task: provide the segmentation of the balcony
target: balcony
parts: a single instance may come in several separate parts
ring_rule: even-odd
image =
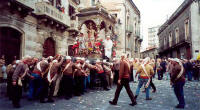
[[[61,27],[61,29],[65,29],[69,27],[70,25],[70,17],[66,14],[65,14],[62,12],[61,12],[55,7],[45,2],[40,2],[36,3],[36,14],[39,18],[44,19],[45,22],[51,21],[50,22],[51,25],[56,24],[56,27]]]
[[[71,37],[72,36],[77,36],[78,32],[79,32],[78,29],[78,21],[74,20],[71,20],[70,28],[67,29]]]
[[[69,27],[68,31],[77,31],[78,33],[78,21],[74,20],[71,20],[70,29]]]
[[[191,42],[191,37],[190,36],[187,38],[186,39],[184,34],[180,34],[178,41],[177,43],[175,38],[174,40],[173,38],[172,44],[172,48],[176,48],[175,47],[187,44],[190,44]]]
[[[30,5],[26,4],[29,2],[26,0],[6,0],[4,1],[0,1],[0,5],[1,3],[3,7],[4,5],[6,9],[10,9],[11,12],[14,13],[17,11],[20,15],[21,17],[25,17],[30,14],[33,10],[33,9]]]
[[[161,46],[159,48],[159,52],[162,52],[167,51],[173,49],[179,48],[183,46],[190,45],[191,42],[190,37],[187,38],[187,40],[183,34],[180,34],[180,36],[178,40],[178,42],[176,42],[176,39],[174,39],[170,42],[172,43],[168,42],[167,41],[165,45],[161,44]]]

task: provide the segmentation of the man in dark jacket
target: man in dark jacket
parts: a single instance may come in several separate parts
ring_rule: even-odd
[[[119,76],[117,88],[115,93],[115,97],[114,97],[113,101],[109,101],[110,104],[115,105],[117,104],[118,98],[120,94],[120,90],[121,91],[124,86],[132,102],[130,105],[133,106],[137,104],[133,94],[130,88],[129,82],[130,74],[131,73],[130,70],[130,65],[128,59],[125,58],[125,55],[122,55],[121,58],[120,65]]]
[[[12,97],[12,102],[14,107],[16,108],[20,108],[20,101],[22,94],[22,85],[21,78],[22,80],[27,73],[29,69],[28,66],[30,66],[32,63],[32,58],[30,56],[26,56],[22,61],[23,62],[19,63],[14,72],[12,78],[12,92],[13,90]]]
[[[184,108],[185,104],[184,95],[183,87],[185,83],[185,74],[184,76],[185,71],[183,66],[179,59],[176,58],[172,60],[173,68],[172,67],[172,72],[170,73],[171,75],[171,81],[170,79],[172,86],[173,84],[174,90],[174,92],[179,102],[179,104],[175,107],[178,108]]]

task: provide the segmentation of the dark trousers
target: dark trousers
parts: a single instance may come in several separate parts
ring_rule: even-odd
[[[7,82],[7,95],[11,101],[12,98],[12,77],[11,76],[9,77],[8,75]]]
[[[48,99],[52,99],[53,97],[54,92],[56,83],[56,81],[53,81],[53,83],[52,81],[50,85],[49,83],[49,90]]]
[[[84,77],[82,76],[75,76],[75,95],[79,95],[84,93]]]
[[[163,76],[163,72],[161,71],[159,71],[157,72],[158,76],[158,80],[162,80]]]
[[[14,106],[19,105],[20,105],[20,100],[22,96],[22,87],[17,85],[13,86],[15,85],[12,85],[12,102]]]
[[[49,84],[47,80],[46,79],[42,79],[42,84],[41,82],[42,87],[40,95],[40,101],[43,101],[48,95],[48,88]]]
[[[186,72],[187,74],[188,81],[192,81],[192,71],[188,71]]]
[[[134,103],[136,101],[132,92],[130,88],[129,81],[129,79],[121,79],[121,84],[118,84],[117,87],[115,94],[115,96],[113,100],[114,103],[117,103],[120,93],[123,87],[125,87],[126,90],[128,94],[130,99],[131,99],[132,103]]]
[[[180,106],[184,107],[185,105],[184,94],[183,87],[185,83],[186,82],[178,82],[174,84],[174,92],[179,102],[179,106]]]
[[[23,86],[24,87],[22,87],[24,92],[27,92],[28,91],[28,87],[29,81],[30,80],[28,76],[26,75],[23,79],[25,80],[22,80]]]
[[[131,69],[130,80],[130,81],[134,81],[133,73],[133,69]]]
[[[156,88],[152,80],[152,79],[151,77],[150,85],[155,92],[156,90]]]
[[[106,81],[106,77],[105,73],[102,73],[98,74],[97,72],[98,79],[99,77],[101,81],[101,85],[102,85],[104,89],[106,89],[108,85],[108,82]]]
[[[40,101],[45,100],[46,97],[48,97],[48,99],[52,99],[53,97],[55,86],[55,82],[54,80],[51,84],[45,79],[43,79],[42,83],[42,87],[43,87],[41,91],[40,100],[42,100]]]
[[[119,77],[119,70],[115,70],[114,79],[114,83],[117,84]]]
[[[67,75],[63,75],[62,82],[62,86],[61,86],[63,89],[64,94],[66,98],[71,98],[73,93],[73,76]]]
[[[194,77],[194,80],[199,80],[199,72],[198,68],[195,68],[193,72],[194,74],[193,73]]]
[[[90,75],[90,87],[92,90],[95,86],[96,75],[96,71],[92,69],[91,68]]]

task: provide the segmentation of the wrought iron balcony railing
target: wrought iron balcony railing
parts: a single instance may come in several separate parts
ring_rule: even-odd
[[[70,17],[66,14],[60,11],[55,7],[45,2],[39,2],[37,3],[36,4],[36,14],[39,15],[44,15],[49,17],[57,21],[62,23],[67,26],[70,26]]]

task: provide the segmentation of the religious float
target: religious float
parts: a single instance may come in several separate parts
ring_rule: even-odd
[[[78,14],[75,15],[78,16],[79,25],[78,30],[79,28],[79,33],[76,38],[76,40],[73,45],[72,48],[73,52],[73,56],[79,57],[83,57],[91,59],[101,59],[105,58],[105,41],[107,36],[110,36],[110,38],[112,41],[112,50],[111,48],[112,53],[112,57],[114,57],[116,55],[117,37],[117,36],[114,31],[114,26],[116,22],[116,18],[112,15],[108,13],[108,11],[100,4],[96,4],[98,5],[87,8],[80,8]]]

